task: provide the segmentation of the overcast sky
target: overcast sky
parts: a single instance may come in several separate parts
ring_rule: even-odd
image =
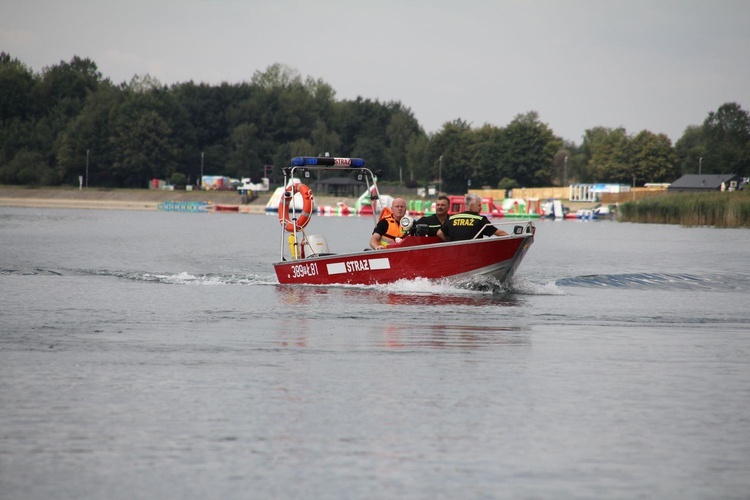
[[[93,60],[104,76],[117,84],[147,73],[164,84],[191,81],[211,84],[249,82],[254,74],[277,62],[332,85],[338,99],[364,98],[402,102],[429,134],[438,131],[445,122],[461,118],[477,128],[487,123],[504,128],[516,115],[535,110],[556,135],[580,144],[585,130],[598,126],[623,127],[632,135],[645,129],[678,140],[687,126],[701,124],[709,112],[730,101],[750,112],[750,0],[558,0],[535,1],[507,0],[314,0],[123,0],[2,0],[0,19],[0,47],[36,71],[76,56]]]

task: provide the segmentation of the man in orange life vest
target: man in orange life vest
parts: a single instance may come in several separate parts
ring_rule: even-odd
[[[400,225],[400,221],[406,213],[406,203],[404,199],[400,198],[395,198],[392,203],[389,214],[380,219],[372,234],[369,245],[373,250],[381,250],[398,238],[402,238],[405,234]]]
[[[493,226],[487,217],[480,214],[482,200],[480,196],[474,193],[466,195],[465,200],[466,211],[452,215],[448,219],[437,232],[437,236],[446,241],[457,241],[473,239],[477,234],[481,232],[480,238],[484,236],[507,236],[508,233]]]

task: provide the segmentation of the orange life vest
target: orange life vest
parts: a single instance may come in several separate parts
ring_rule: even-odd
[[[400,223],[391,215],[384,217],[388,224],[388,228],[385,234],[381,236],[379,244],[384,247],[388,246],[391,242],[392,244],[396,238],[400,238],[405,235],[405,231],[401,227]]]

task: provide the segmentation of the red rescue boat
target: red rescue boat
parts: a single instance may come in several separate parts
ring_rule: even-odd
[[[287,228],[292,229],[286,238],[282,237],[281,260],[273,264],[279,284],[333,285],[350,284],[361,285],[380,284],[419,278],[434,280],[469,281],[490,279],[498,283],[505,281],[514,274],[534,240],[535,227],[532,221],[494,224],[503,227],[510,235],[446,243],[436,237],[420,236],[420,228],[415,228],[415,234],[406,236],[382,250],[338,254],[330,253],[324,236],[306,235],[304,226],[311,220],[307,218],[301,226],[292,211],[281,223],[283,233]],[[375,184],[375,177],[364,165],[364,160],[352,158],[312,157],[300,157],[292,159],[292,167],[285,170],[285,176],[293,177],[295,169],[312,170],[318,168],[345,170],[367,176]],[[402,226],[411,225],[414,220],[405,215]],[[374,190],[373,206],[377,203],[377,189]]]

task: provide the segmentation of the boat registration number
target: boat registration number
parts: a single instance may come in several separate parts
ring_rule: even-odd
[[[311,262],[311,263],[292,265],[292,274],[294,278],[300,278],[308,276],[314,276],[319,274],[318,269],[317,263]]]

